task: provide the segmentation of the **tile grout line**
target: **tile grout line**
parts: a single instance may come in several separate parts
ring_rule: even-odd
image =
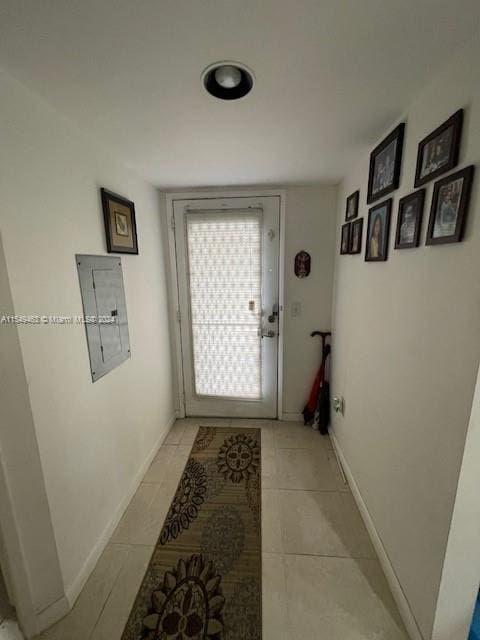
[[[114,542],[113,542],[112,542],[108,544],[118,546],[123,546],[132,547],[136,546],[149,547],[155,546],[155,544],[135,543]]]
[[[319,558],[324,558],[339,559],[350,560],[354,561],[359,560],[379,562],[378,557],[364,556],[331,555],[327,554],[318,554],[310,553],[279,551],[272,551],[262,550],[262,554],[266,554],[280,556],[306,557]]]
[[[282,568],[284,580],[284,592],[286,615],[286,623],[288,632],[290,636],[294,635],[292,633],[293,624],[290,608],[289,599],[287,595],[287,578],[285,558],[285,555],[282,551]]]
[[[346,490],[334,489],[306,489],[302,488],[282,487],[262,487],[262,490],[290,491],[301,492],[329,493],[337,493],[341,495],[351,495],[351,489]]]
[[[111,587],[98,615],[92,628],[91,632],[88,637],[88,640],[90,640],[93,636],[109,600],[118,581],[121,573],[131,553],[131,549],[129,548],[124,561],[119,568]],[[123,543],[109,543],[110,544],[121,544]],[[131,545],[127,545],[123,544],[125,546],[131,547]]]

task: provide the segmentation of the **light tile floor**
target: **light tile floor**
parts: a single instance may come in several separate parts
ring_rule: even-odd
[[[70,614],[41,636],[41,640],[119,640],[198,429],[200,425],[260,427],[262,431],[262,534],[263,578],[263,640],[408,640],[372,546],[349,489],[342,480],[329,439],[301,424],[254,420],[188,419],[177,421],[168,435]]]

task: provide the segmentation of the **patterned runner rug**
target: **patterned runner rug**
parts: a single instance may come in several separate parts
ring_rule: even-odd
[[[261,508],[260,429],[201,427],[199,431],[123,634],[121,640],[261,640]]]

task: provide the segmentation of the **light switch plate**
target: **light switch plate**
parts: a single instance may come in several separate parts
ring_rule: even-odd
[[[293,317],[297,317],[301,315],[301,303],[299,302],[295,302],[291,303],[291,316]]]

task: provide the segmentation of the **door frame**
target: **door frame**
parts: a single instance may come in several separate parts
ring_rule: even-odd
[[[172,329],[172,344],[173,362],[176,369],[176,381],[174,393],[178,403],[178,418],[185,418],[184,374],[180,325],[180,313],[176,247],[175,243],[174,202],[184,200],[204,200],[234,198],[275,196],[279,198],[280,222],[279,251],[279,307],[278,332],[277,410],[277,416],[280,421],[283,417],[283,375],[284,353],[284,292],[285,270],[285,229],[286,207],[286,189],[266,189],[205,190],[172,192],[166,194],[166,217],[168,248],[168,278],[170,302],[169,309],[170,322]]]

